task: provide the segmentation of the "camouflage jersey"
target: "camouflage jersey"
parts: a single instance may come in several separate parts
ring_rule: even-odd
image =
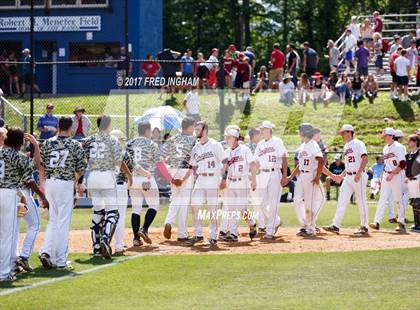
[[[163,146],[163,156],[166,162],[171,168],[178,169],[185,169],[189,168],[189,164],[191,157],[192,149],[196,143],[196,139],[192,135],[188,135],[181,133],[170,138]]]
[[[46,179],[53,178],[69,181],[74,179],[76,172],[81,172],[85,170],[87,166],[87,160],[80,143],[67,137],[58,136],[45,140],[40,149],[41,157],[41,163],[45,170],[45,175]]]
[[[89,137],[84,141],[83,146],[86,156],[88,160],[88,169],[91,171],[115,171],[116,167],[119,167],[122,161],[123,157],[122,148],[117,138],[110,135],[110,134],[104,132],[100,132]]]
[[[139,166],[153,174],[156,163],[162,161],[162,158],[160,150],[157,144],[150,139],[143,137],[138,137],[131,140],[127,143],[126,151],[133,161],[134,168]],[[135,169],[134,172],[135,175]]]
[[[33,181],[34,165],[33,159],[26,157],[23,153],[11,148],[0,148],[0,188],[12,189],[16,189],[21,185],[25,185]]]
[[[118,167],[116,171],[116,180],[117,184],[121,184],[120,185],[128,182],[128,180],[127,176],[124,172],[123,173],[119,167]],[[125,153],[123,159],[123,161],[127,166],[130,171],[133,171],[134,167],[134,164],[132,159],[130,155],[126,152]]]

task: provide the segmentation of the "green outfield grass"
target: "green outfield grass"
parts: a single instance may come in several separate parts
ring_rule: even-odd
[[[91,225],[92,209],[75,209],[73,215],[71,229],[74,230],[88,230]],[[285,227],[298,227],[298,223],[293,203],[282,203],[279,208],[279,212]],[[319,226],[323,226],[331,224],[336,208],[336,201],[330,201],[322,208],[317,222]],[[357,228],[359,224],[359,213],[357,205],[353,204],[349,204],[343,222],[343,227]],[[157,215],[152,226],[155,227],[163,227],[168,207],[166,205],[162,206]],[[372,221],[376,208],[376,202],[369,203],[369,217]],[[387,220],[387,211],[385,211],[383,226],[385,228],[395,228],[395,224],[389,224]],[[127,209],[126,226],[127,228],[131,227],[131,208]],[[412,220],[412,208],[409,206],[406,213],[408,219]],[[190,211],[188,219],[188,225],[192,228],[192,216]],[[44,231],[47,221],[43,219],[42,222],[41,231]],[[25,231],[25,223],[22,221],[21,233]],[[335,198],[335,192],[332,192],[332,198]],[[142,214],[143,216],[147,210],[143,210]],[[245,225],[243,221],[240,225]],[[142,221],[144,218],[142,215]]]
[[[407,134],[415,132],[418,127],[418,122],[420,115],[420,109],[418,103],[391,102],[386,92],[380,93],[374,104],[369,104],[367,100],[360,101],[358,109],[348,105],[344,106],[336,102],[330,104],[326,107],[319,103],[315,110],[310,101],[306,107],[296,104],[292,107],[286,107],[278,102],[278,92],[265,92],[252,96],[250,114],[244,115],[244,105],[236,101],[235,93],[226,93],[225,98],[224,118],[227,124],[238,124],[245,130],[253,126],[257,126],[263,119],[269,119],[276,124],[275,134],[283,138],[289,150],[294,150],[300,142],[296,132],[298,125],[302,122],[311,122],[322,129],[325,141],[328,145],[338,147],[342,145],[341,138],[335,134],[342,123],[351,123],[357,129],[357,136],[364,140],[369,151],[381,151],[383,143],[380,133],[384,127],[391,126],[401,129]],[[43,114],[47,103],[55,103],[55,114],[71,114],[75,105],[83,105],[86,109],[86,113],[94,115],[104,113],[114,115],[114,127],[119,128],[125,131],[125,96],[118,92],[113,92],[109,95],[87,96],[65,96],[35,99],[35,114]],[[165,104],[170,104],[177,108],[182,110],[182,102],[185,94],[175,94],[172,101],[168,94],[161,95],[157,93],[136,93],[129,95],[131,121],[130,126],[130,137],[135,134],[133,119],[141,114],[149,108]],[[202,118],[209,122],[211,135],[216,138],[220,138],[219,125],[219,98],[216,92],[207,92],[200,96],[200,110]],[[13,99],[8,100],[21,111],[27,114],[29,113],[29,102]],[[19,120],[11,111],[10,122],[14,124],[19,124]],[[388,118],[389,122],[385,122],[384,118]]]
[[[367,309],[415,309],[418,305],[420,281],[420,266],[418,262],[420,248],[409,249],[340,253],[277,254],[180,256],[151,256],[141,257],[99,271],[68,279],[60,282],[31,289],[0,298],[2,309],[148,309]]]

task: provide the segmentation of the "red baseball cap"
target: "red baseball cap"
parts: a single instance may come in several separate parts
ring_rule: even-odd
[[[231,51],[236,51],[237,50],[235,45],[234,44],[230,44],[228,47],[228,50]]]
[[[216,48],[212,48],[211,52],[213,55],[213,53],[218,51],[218,49]]]

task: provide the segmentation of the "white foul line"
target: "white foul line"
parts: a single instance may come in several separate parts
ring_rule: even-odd
[[[135,259],[139,257],[145,256],[147,254],[138,254],[140,255],[131,256],[117,260],[111,263],[102,265],[89,269],[78,272],[70,272],[68,275],[47,280],[38,282],[25,286],[11,289],[7,289],[4,291],[0,292],[0,296],[4,296],[9,295],[37,287],[46,285],[63,281],[67,279],[83,275],[88,273],[95,272],[99,270],[104,269],[128,261]]]

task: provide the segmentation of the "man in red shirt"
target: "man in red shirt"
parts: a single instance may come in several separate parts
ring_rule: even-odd
[[[250,83],[251,67],[247,58],[244,53],[243,54],[242,52],[238,54],[238,60],[234,65],[237,69],[237,73],[235,81],[235,86],[237,89],[241,89],[242,97],[243,95],[243,100],[246,102],[249,98]]]
[[[143,62],[141,66],[141,69],[143,73],[144,73],[146,77],[155,77],[160,69],[161,68],[159,63],[157,61],[153,61],[153,55],[149,54],[147,56],[147,61]]]
[[[390,98],[393,99],[394,99],[399,96],[396,94],[397,88],[397,75],[396,75],[394,62],[400,55],[403,48],[401,47],[399,47],[396,52],[392,53],[390,57],[390,64],[389,62],[390,73],[392,77],[392,82],[390,88]]]
[[[270,62],[271,66],[271,69],[269,73],[269,86],[272,90],[273,89],[275,88],[274,83],[274,81],[280,81],[281,78],[283,74],[283,69],[285,62],[285,57],[284,53],[280,50],[280,44],[276,42],[273,46],[273,50],[271,54],[271,58]]]
[[[376,32],[381,33],[384,25],[382,20],[380,16],[378,11],[374,11],[376,12],[373,12],[374,26],[374,32]]]

